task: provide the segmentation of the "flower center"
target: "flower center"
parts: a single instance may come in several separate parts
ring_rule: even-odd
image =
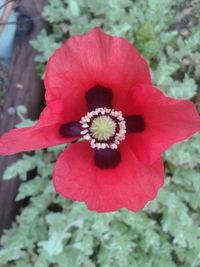
[[[106,141],[112,136],[115,134],[116,124],[116,123],[110,116],[106,115],[102,115],[94,119],[91,125],[90,130],[92,134],[92,136],[100,141]]]
[[[96,108],[95,110],[87,113],[86,116],[82,117],[80,121],[82,129],[81,134],[85,140],[90,142],[92,148],[103,149],[109,148],[113,149],[117,149],[121,141],[125,139],[126,130],[126,126],[124,118],[121,111],[115,111],[114,109],[102,108]]]

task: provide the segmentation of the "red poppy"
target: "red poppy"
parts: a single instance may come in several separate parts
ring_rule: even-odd
[[[48,62],[45,77],[46,96],[47,106],[42,113],[37,124],[32,127],[12,130],[0,137],[0,153],[5,155],[62,144],[81,137],[84,141],[73,144],[66,148],[58,159],[54,169],[53,180],[56,191],[65,197],[79,201],[85,201],[89,209],[101,212],[112,211],[122,208],[126,208],[135,211],[142,209],[148,201],[154,199],[164,180],[163,167],[161,156],[165,150],[175,143],[188,138],[200,130],[200,120],[193,104],[187,100],[176,100],[166,96],[152,85],[148,65],[131,44],[123,38],[112,37],[95,28],[85,35],[78,35],[71,38],[58,49],[54,53]]]

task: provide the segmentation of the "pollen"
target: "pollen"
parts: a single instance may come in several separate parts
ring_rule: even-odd
[[[114,122],[110,116],[106,115],[102,116],[100,116],[94,119],[91,125],[90,130],[94,138],[95,138],[100,141],[107,141],[110,137],[114,136],[116,128],[116,122]]]

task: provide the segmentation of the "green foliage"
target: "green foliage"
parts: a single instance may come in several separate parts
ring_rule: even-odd
[[[23,208],[10,229],[6,230],[0,242],[0,267],[7,267],[13,266],[22,267],[44,267],[48,266],[57,267],[160,267],[200,267],[200,233],[199,227],[200,215],[200,204],[199,200],[200,188],[200,136],[196,135],[188,141],[175,146],[165,154],[166,176],[165,185],[160,191],[157,199],[151,203],[142,211],[135,214],[126,210],[104,214],[88,211],[84,204],[69,201],[55,194],[51,180],[53,167],[56,160],[63,147],[55,147],[42,151],[36,151],[34,155],[25,155],[5,171],[4,178],[10,179],[18,174],[21,184],[16,200],[28,200],[28,205]],[[89,0],[50,0],[44,10],[43,15],[49,24],[50,31],[43,30],[31,44],[41,53],[36,57],[41,76],[43,74],[44,64],[52,53],[68,36],[78,33],[83,33],[95,26],[100,26],[110,34],[123,36],[130,40],[144,56],[148,59],[151,66],[154,83],[161,88],[170,96],[180,98],[193,98],[197,92],[200,69],[198,59],[200,55],[198,49],[200,32],[195,23],[189,27],[187,39],[179,33],[182,23],[180,6],[186,3],[197,21],[199,17],[195,9],[199,1],[147,0],[99,0],[95,1]],[[33,122],[24,119],[25,108],[19,107],[18,114],[23,119],[21,126],[29,125]],[[32,178],[27,179],[29,172],[36,174]]]
[[[136,39],[136,47],[142,52],[145,57],[150,59],[155,58],[157,57],[160,51],[161,47],[161,45],[159,39],[159,35],[156,34],[156,28],[154,23],[150,21],[147,21],[139,27],[137,32]]]

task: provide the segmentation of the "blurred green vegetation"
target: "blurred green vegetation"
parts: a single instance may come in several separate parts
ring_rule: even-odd
[[[17,197],[17,201],[29,198],[28,205],[22,209],[11,229],[6,231],[1,240],[0,261],[0,266],[35,267],[112,267],[200,267],[200,156],[200,135],[196,135],[188,141],[176,145],[164,154],[166,170],[165,185],[160,191],[157,199],[147,205],[144,210],[135,214],[127,210],[104,214],[88,211],[84,204],[71,202],[55,194],[51,181],[52,169],[58,155],[63,147],[50,148],[46,150],[36,151],[34,155],[25,155],[13,165],[8,168],[4,175],[4,179],[9,179],[18,174],[22,182]],[[49,26],[41,32],[32,44],[40,53],[36,58],[39,74],[43,75],[46,60],[62,42],[72,35],[88,31],[95,26],[99,26],[107,32],[113,35],[122,36],[131,41],[150,63],[154,84],[158,86],[168,95],[178,98],[191,99],[199,105],[200,98],[198,94],[198,90],[200,83],[200,58],[199,43],[200,37],[199,18],[199,1],[171,0],[78,0],[50,0],[44,10],[43,15]],[[36,173],[34,179],[27,180],[27,174],[32,169]],[[24,120],[21,126],[27,124]]]

